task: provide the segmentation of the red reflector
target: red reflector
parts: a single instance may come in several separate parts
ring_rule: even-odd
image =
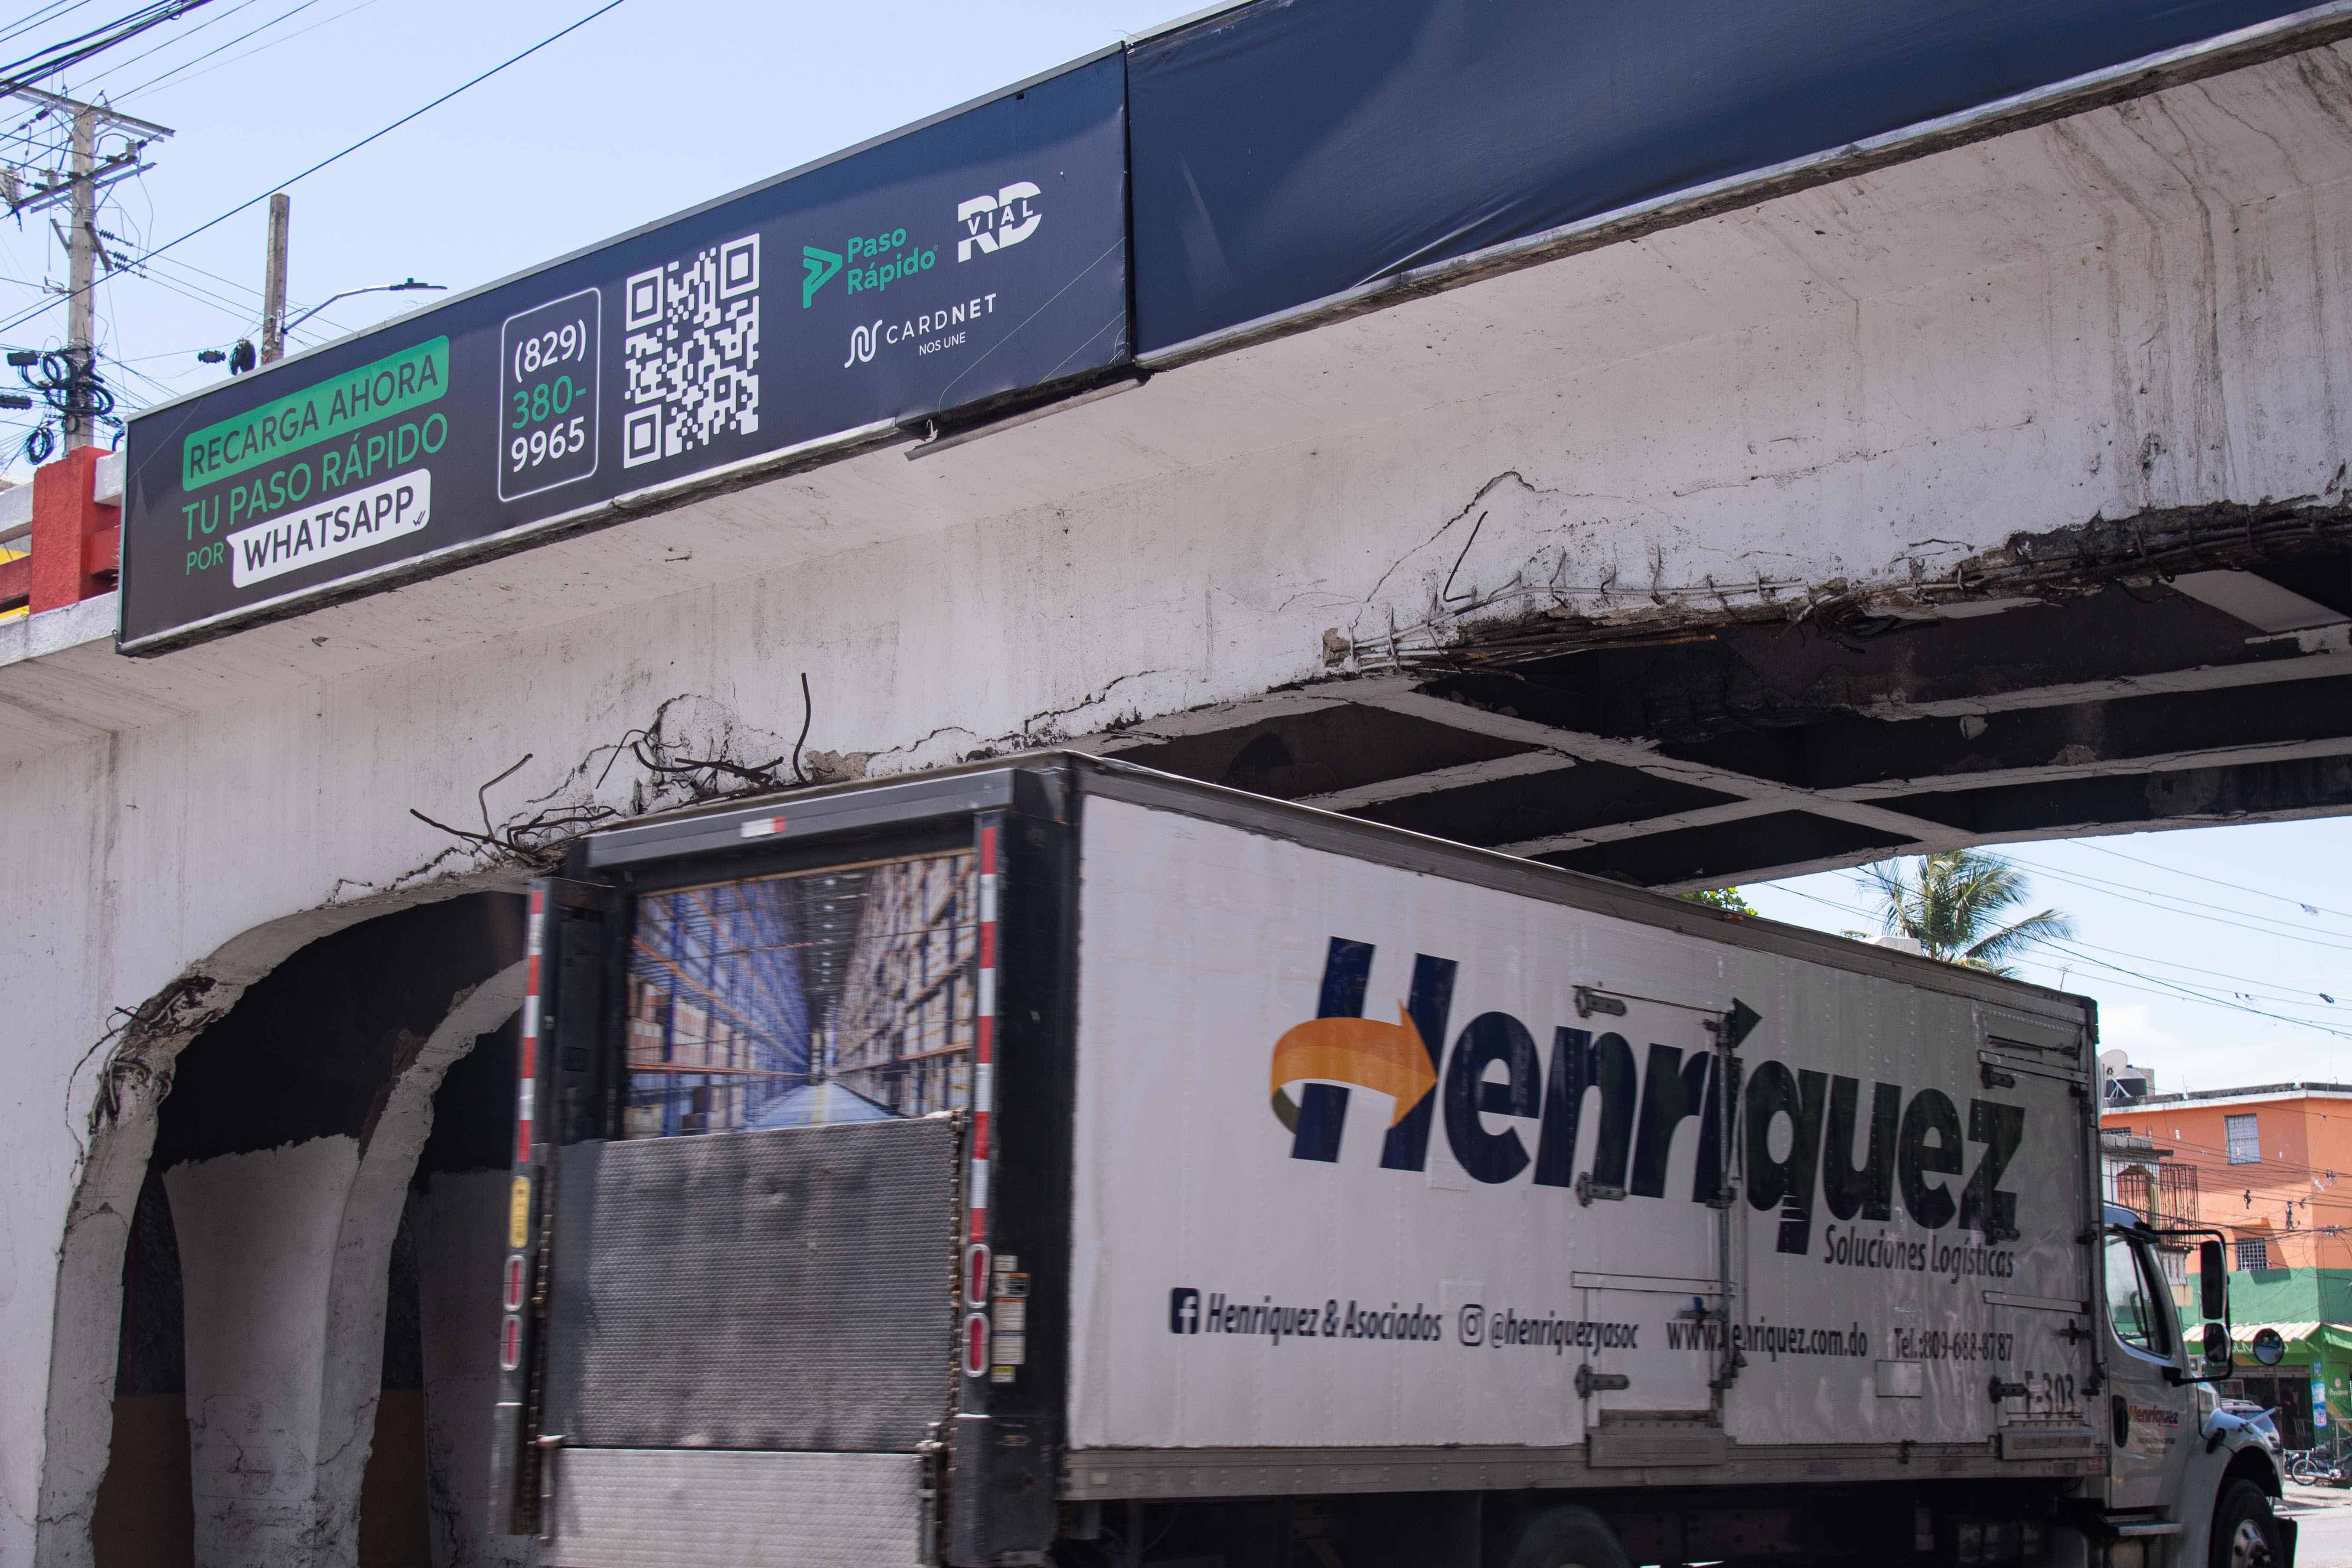
[[[989,1321],[984,1314],[973,1311],[966,1320],[965,1371],[967,1376],[977,1378],[986,1375],[988,1371]]]
[[[519,1315],[509,1313],[504,1321],[501,1343],[500,1364],[502,1371],[513,1371],[519,1367],[520,1356],[520,1321]]]
[[[991,1265],[990,1248],[984,1245],[973,1245],[967,1249],[967,1302],[976,1307],[988,1300],[990,1285]]]
[[[523,1258],[518,1254],[509,1257],[507,1265],[504,1307],[508,1312],[518,1312],[523,1303],[525,1268]]]

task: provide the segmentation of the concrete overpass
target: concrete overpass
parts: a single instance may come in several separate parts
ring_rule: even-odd
[[[229,1262],[184,1284],[195,1542],[207,1561],[351,1561],[384,1279],[412,1163],[445,1075],[514,1005],[501,963],[425,962],[398,1032],[332,1037],[373,1088],[300,1126],[257,1112],[172,1131],[170,1105],[236,1104],[238,1074],[298,1071],[287,997],[343,966],[394,965],[445,937],[387,921],[473,920],[583,827],[696,799],[915,769],[1059,742],[1655,887],[1703,887],[1948,846],[2352,810],[2352,507],[2347,494],[2352,57],[2326,7],[2313,21],[2102,86],[1673,200],[1139,359],[1148,375],[919,448],[893,434],[824,462],[749,469],[604,527],[141,661],[117,656],[110,595],[0,626],[0,816],[13,865],[5,931],[19,1089],[5,1113],[15,1178],[0,1186],[0,1559],[82,1563],[112,1436],[127,1247],[161,1125],[177,1224]],[[454,1205],[451,1235],[496,1206],[495,1184]],[[250,1055],[179,1058],[190,1041],[235,1037]],[[439,1528],[473,1541],[461,1501]]]

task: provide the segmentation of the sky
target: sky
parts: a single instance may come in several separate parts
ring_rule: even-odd
[[[112,248],[132,257],[247,206],[99,289],[101,369],[127,411],[220,381],[196,353],[257,335],[269,191],[292,194],[289,290],[296,313],[340,291],[413,278],[460,289],[492,281],[931,114],[1195,9],[1198,0],[906,0],[882,6],[626,0],[526,59],[310,176],[291,177],[598,9],[603,0],[215,0],[49,85],[175,130],[148,153],[153,170],[112,190],[100,220]],[[2174,1089],[2352,1073],[2352,820],[2124,836],[2006,850],[2032,872],[2033,901],[2074,915],[2079,941],[2025,962],[2024,976],[2096,996],[2105,1037]],[[62,343],[65,310],[41,288],[65,279],[65,259],[45,215],[0,225],[1,344],[35,350]],[[1768,916],[1832,931],[1876,927],[1856,873],[1831,873],[1746,890]],[[0,64],[134,8],[135,0],[22,0],[0,23]],[[337,302],[309,321],[296,342],[318,342],[431,301],[430,293],[372,293]],[[56,130],[20,117],[1,122],[0,155],[37,168]],[[0,418],[0,455],[19,478],[25,419]]]
[[[2098,1001],[2102,1049],[2123,1048],[2136,1064],[2155,1069],[2158,1092],[2297,1080],[2342,1081],[2352,1062],[2352,819],[2340,818],[2100,837],[1995,847],[2029,874],[2028,900],[2015,914],[2056,908],[2074,920],[2075,941],[2040,950],[2016,966],[2020,978],[2090,995]],[[1878,900],[1859,869],[1742,887],[1742,893],[1760,914],[1820,930],[1879,931]]]

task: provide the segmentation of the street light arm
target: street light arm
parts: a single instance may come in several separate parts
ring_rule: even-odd
[[[443,289],[446,286],[419,282],[412,278],[394,284],[370,286],[342,291],[333,295],[283,324],[279,331],[284,334],[289,334],[302,323],[340,300],[371,292],[384,291],[405,291],[425,289]]]

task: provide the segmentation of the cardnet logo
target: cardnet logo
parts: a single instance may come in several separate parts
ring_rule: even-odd
[[[1423,1171],[1441,1112],[1451,1154],[1475,1182],[1572,1188],[1583,1201],[1665,1197],[1671,1153],[1685,1120],[1696,1123],[1690,1200],[1715,1205],[1740,1188],[1757,1211],[1780,1210],[1777,1251],[1812,1251],[1817,1197],[1836,1222],[1822,1237],[1824,1265],[2007,1277],[2015,1258],[1990,1249],[2017,1236],[2018,1194],[2000,1185],[2027,1131],[2025,1106],[1972,1097],[1962,1106],[1940,1089],[1873,1083],[1866,1101],[1861,1079],[1733,1056],[1727,1087],[1717,1082],[1727,1058],[1717,1049],[1649,1043],[1643,1063],[1623,1034],[1555,1026],[1547,1063],[1528,1024],[1501,1010],[1475,1016],[1446,1047],[1458,963],[1419,953],[1395,1024],[1363,1016],[1375,945],[1334,937],[1328,947],[1317,1017],[1286,1029],[1275,1043],[1270,1066],[1270,1110],[1291,1138],[1291,1158],[1336,1163],[1354,1089],[1369,1089],[1391,1102],[1379,1162],[1381,1170]],[[1891,1222],[1898,1197],[1912,1224],[1931,1232],[1957,1223],[1982,1237],[1979,1247],[1934,1247],[1861,1229]],[[1737,999],[1711,1023],[1736,1050],[1761,1018]],[[1599,1123],[1587,1169],[1574,1168],[1589,1090],[1596,1097]],[[1727,1110],[1742,1137],[1723,1136]],[[1723,1170],[1726,1144],[1740,1164]]]

